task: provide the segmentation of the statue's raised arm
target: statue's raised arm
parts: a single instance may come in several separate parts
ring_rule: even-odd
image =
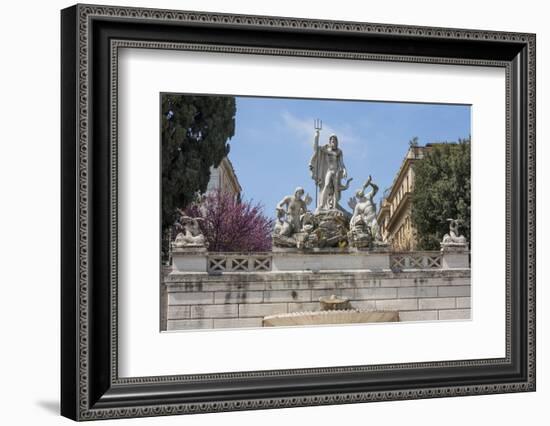
[[[371,182],[370,185],[372,189],[368,194],[368,198],[372,201],[377,193],[379,189],[379,187],[375,184]]]
[[[372,177],[370,174],[367,180],[364,184],[362,188],[363,193],[369,186],[373,189],[366,194],[366,198],[370,199],[372,201],[377,193],[379,189],[379,187],[372,181]]]
[[[319,147],[320,130],[316,129],[318,130],[315,130],[313,145],[313,152],[315,153],[318,151]]]
[[[313,154],[310,161],[309,166],[309,171],[310,169],[312,179],[315,181],[316,187],[320,184],[321,178],[319,175],[319,152],[320,148],[319,146],[320,132],[322,128],[322,121],[318,119],[314,119],[314,125],[315,131],[314,138],[312,146],[313,146]]]
[[[313,150],[316,154],[319,148],[319,144],[320,132],[322,128],[322,121],[319,119],[315,119],[314,122],[315,136],[314,134]]]

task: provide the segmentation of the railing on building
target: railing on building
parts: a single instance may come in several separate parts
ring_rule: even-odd
[[[232,272],[268,272],[272,270],[272,257],[271,253],[209,253],[207,256],[207,269],[210,274],[218,274]],[[395,271],[406,270],[411,270],[442,269],[442,253],[438,251],[432,252],[402,252],[390,254],[390,268]]]
[[[270,253],[256,253],[252,254],[240,253],[211,253],[213,254],[208,254],[207,269],[209,273],[240,272],[267,272],[272,270],[272,257]]]
[[[440,251],[428,252],[416,252],[408,252],[394,253],[390,255],[390,268],[393,270],[416,269],[442,269],[442,255]]]

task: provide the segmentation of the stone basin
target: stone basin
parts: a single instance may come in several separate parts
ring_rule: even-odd
[[[273,315],[264,317],[263,322],[263,327],[276,326],[297,326],[316,325],[339,324],[365,323],[384,322],[395,322],[399,321],[399,315],[397,311],[365,311],[350,309],[348,310],[331,310],[321,311],[301,312]]]
[[[348,310],[352,307],[350,307],[349,299],[344,297],[339,297],[334,294],[333,295],[320,297],[319,300],[321,307],[321,311],[332,310]]]

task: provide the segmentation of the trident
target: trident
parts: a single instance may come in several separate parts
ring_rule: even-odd
[[[315,147],[316,151],[316,168],[315,189],[315,199],[316,207],[318,207],[318,199],[319,179],[319,175],[318,177],[319,170],[319,166],[318,139]],[[315,130],[320,132],[322,129],[322,121],[319,119],[314,119],[314,128]]]
[[[322,130],[322,120],[318,119],[314,119],[314,129],[319,131]]]

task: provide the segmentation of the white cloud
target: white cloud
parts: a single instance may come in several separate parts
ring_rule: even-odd
[[[330,135],[335,134],[338,136],[339,143],[344,152],[348,149],[358,145],[360,141],[353,131],[353,126],[349,123],[328,123],[323,120],[320,141],[321,145],[327,143]],[[312,144],[315,131],[314,126],[314,118],[310,117],[304,118],[298,117],[287,111],[283,111],[281,114],[282,121],[292,134],[293,132],[299,140],[310,145]],[[364,145],[361,150],[364,151]]]

